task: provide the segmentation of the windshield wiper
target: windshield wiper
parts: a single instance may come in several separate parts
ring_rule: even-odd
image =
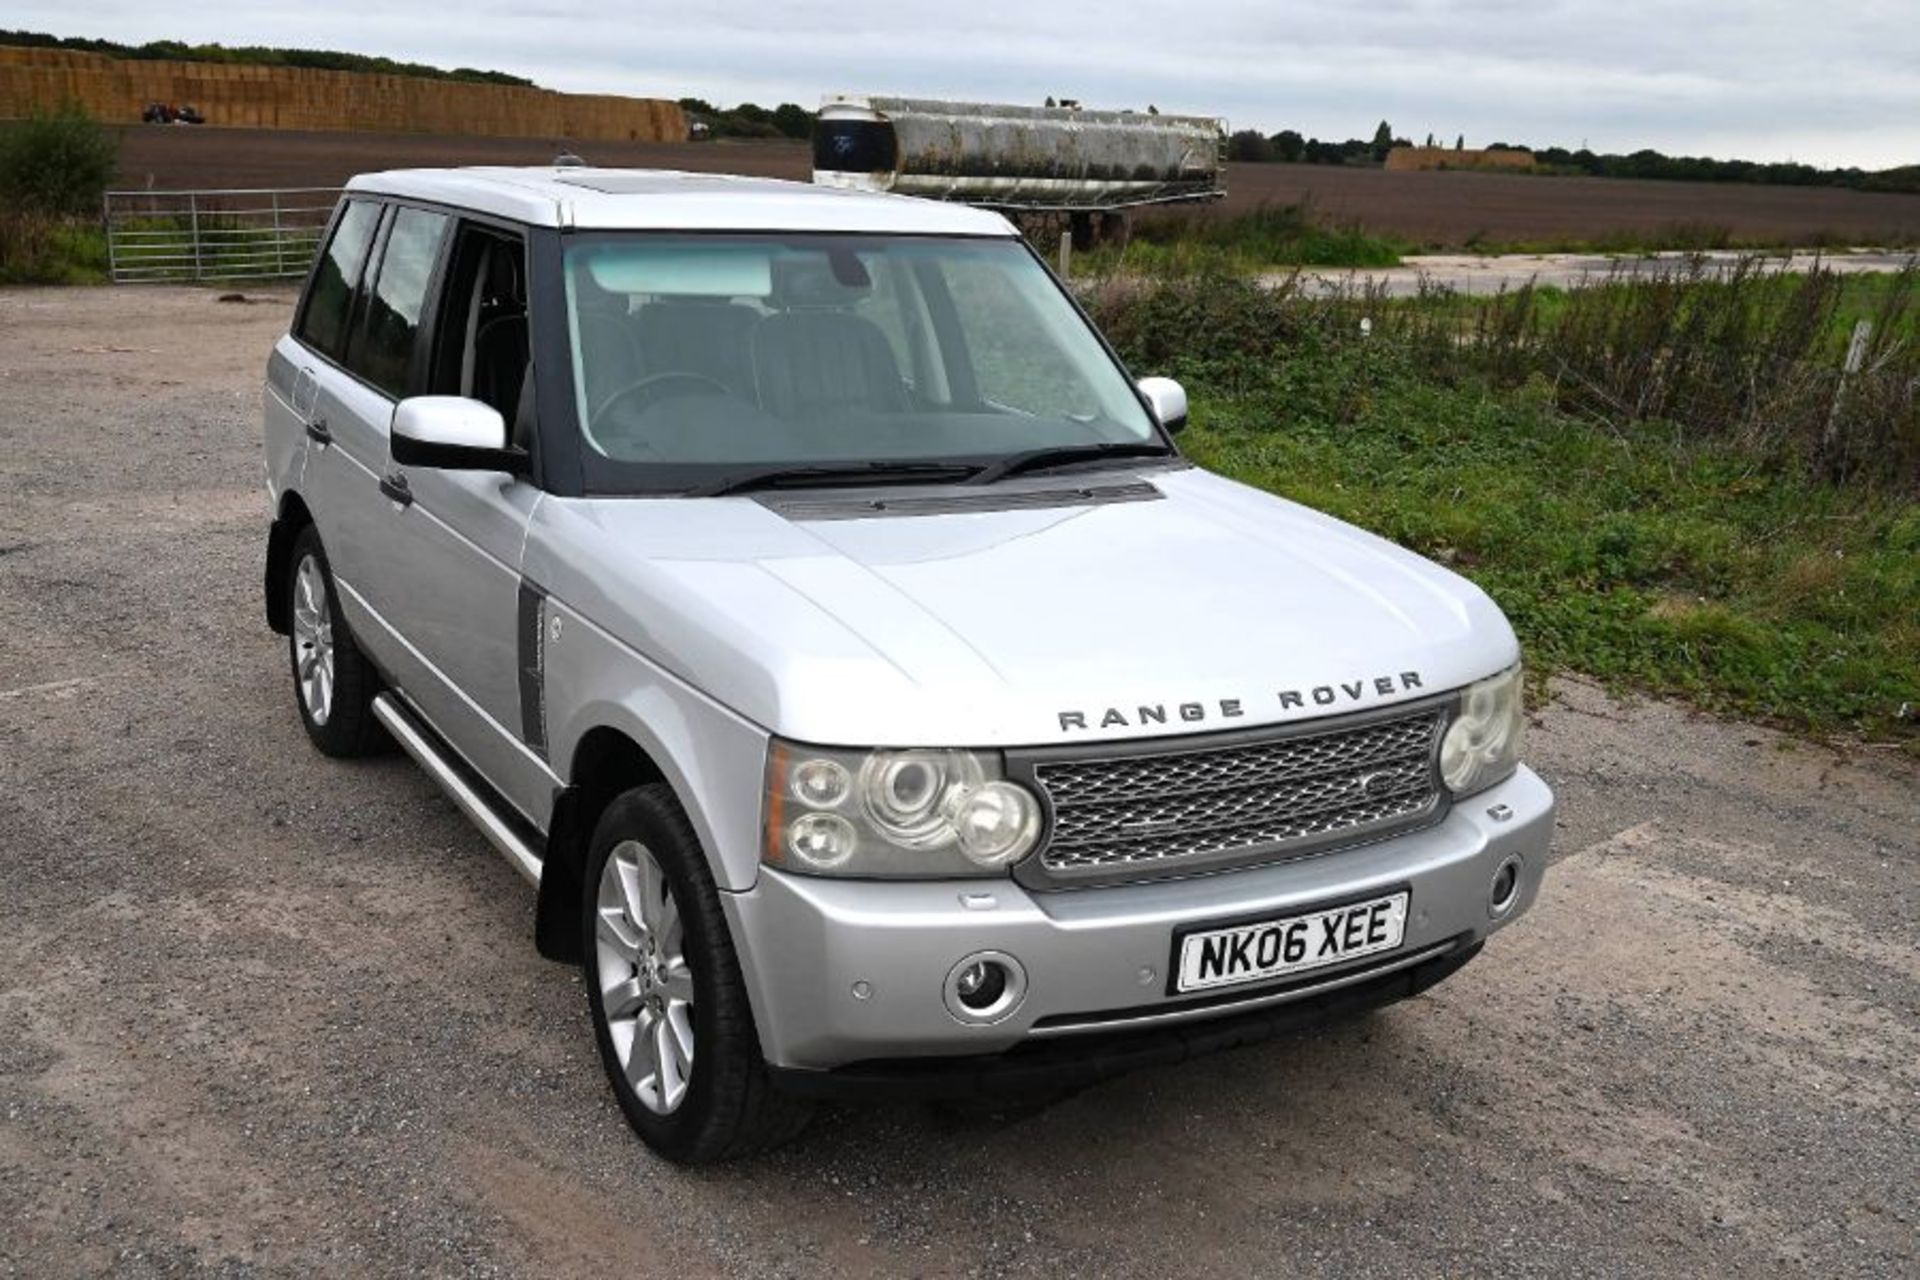
[[[1152,457],[1171,456],[1176,452],[1159,442],[1101,442],[1045,447],[1007,456],[981,469],[968,480],[969,484],[987,484],[1004,477],[1053,466],[1085,461],[1121,457]]]
[[[974,478],[986,468],[978,464],[946,462],[902,462],[873,461],[862,463],[778,467],[721,477],[686,491],[687,496],[702,497],[736,494],[761,489],[793,488],[898,483],[949,483]]]

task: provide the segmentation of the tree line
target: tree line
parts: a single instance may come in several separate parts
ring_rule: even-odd
[[[701,98],[679,98],[678,103],[686,113],[690,123],[703,123],[712,137],[759,138],[788,138],[805,139],[810,137],[815,114],[796,104],[785,102],[770,110],[747,101],[729,109],[718,108]]]
[[[1378,165],[1384,163],[1387,153],[1394,147],[1412,145],[1407,139],[1395,136],[1389,123],[1382,120],[1371,139],[1351,138],[1339,143],[1306,137],[1293,129],[1285,129],[1269,136],[1254,130],[1242,130],[1229,134],[1227,152],[1229,162],[1269,162],[1335,165]],[[1428,145],[1435,145],[1429,134]],[[1464,137],[1458,144],[1464,146]]]
[[[1552,147],[1532,149],[1537,164],[1550,172],[1583,174],[1598,177],[1797,186],[1821,186],[1886,191],[1920,191],[1920,165],[1877,171],[1848,167],[1825,168],[1794,162],[1769,162],[1668,155],[1646,148],[1625,155]]]
[[[101,39],[53,36],[49,33],[0,29],[0,45],[77,50],[128,60],[163,60],[272,66],[399,75],[438,80],[530,87],[534,81],[502,72],[461,67],[451,69],[375,56],[338,51],[257,46],[226,46],[217,43],[194,45],[172,40],[157,40],[134,46]]]
[[[1484,150],[1530,150],[1539,170],[1547,173],[1679,181],[1839,187],[1873,191],[1920,192],[1920,164],[1872,172],[1854,167],[1822,168],[1808,164],[1665,155],[1649,148],[1622,155],[1559,147],[1532,148],[1496,141]],[[1270,135],[1254,130],[1235,131],[1227,140],[1229,162],[1254,163],[1266,162],[1369,166],[1383,165],[1391,148],[1414,145],[1407,139],[1395,135],[1389,123],[1382,120],[1371,139],[1350,138],[1342,142],[1325,142],[1286,128]],[[1451,149],[1465,150],[1465,135],[1456,135]],[[1429,132],[1425,147],[1447,146]]]

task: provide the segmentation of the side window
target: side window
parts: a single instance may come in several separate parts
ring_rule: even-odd
[[[404,207],[397,210],[382,253],[374,285],[368,293],[364,325],[354,341],[349,366],[378,389],[398,398],[406,393],[413,354],[435,266],[449,219],[445,214]]]
[[[472,224],[461,224],[442,290],[427,389],[434,394],[458,395],[481,400],[500,412],[518,446],[531,447],[532,417],[525,246],[517,236]]]
[[[380,207],[373,201],[355,200],[348,202],[325,249],[318,259],[295,336],[324,355],[339,358],[344,350],[352,302],[379,219]]]

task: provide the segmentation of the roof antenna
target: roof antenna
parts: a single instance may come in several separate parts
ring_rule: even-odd
[[[555,157],[552,163],[553,168],[580,168],[587,167],[586,161],[578,155],[571,152],[562,152]]]

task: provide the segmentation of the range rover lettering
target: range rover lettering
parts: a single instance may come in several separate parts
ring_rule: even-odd
[[[1003,217],[959,205],[758,180],[573,167],[389,172],[358,177],[345,192],[265,383],[266,619],[287,641],[297,713],[321,753],[350,758],[397,742],[535,887],[533,937],[541,954],[582,967],[592,1028],[613,1093],[641,1138],[675,1162],[722,1160],[790,1138],[823,1096],[1052,1090],[1407,997],[1454,973],[1535,900],[1546,865],[1554,798],[1521,760],[1522,680],[1515,634],[1481,590],[1386,541],[1194,466],[1175,445],[1188,408],[1177,383],[1133,376]]]

